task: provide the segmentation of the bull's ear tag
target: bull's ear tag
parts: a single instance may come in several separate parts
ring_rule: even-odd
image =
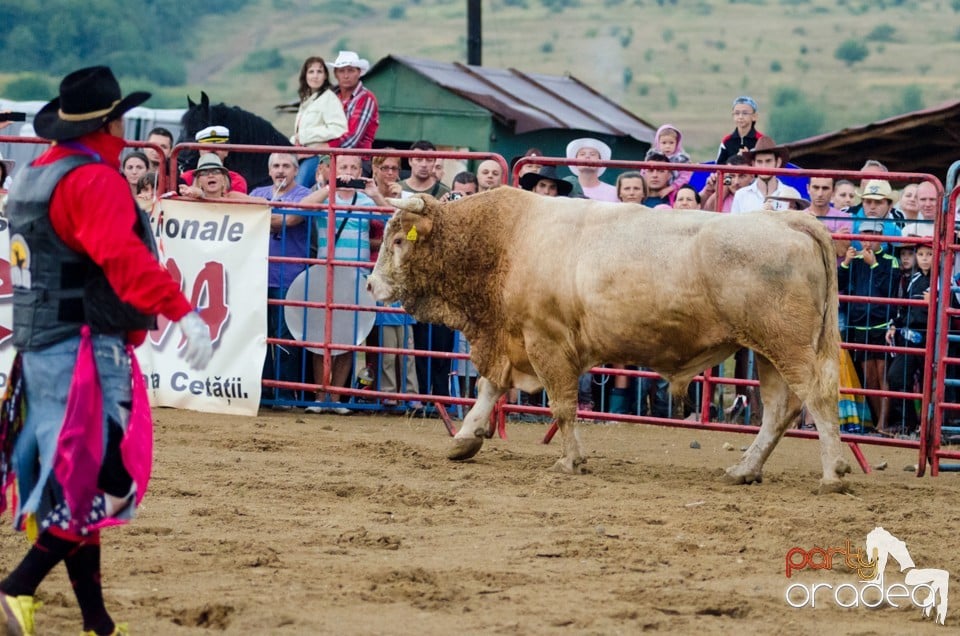
[[[412,242],[416,242],[418,238],[418,233],[415,225],[411,227],[411,228],[406,235],[406,239]]]

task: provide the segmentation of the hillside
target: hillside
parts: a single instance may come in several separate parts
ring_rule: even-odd
[[[750,93],[761,103],[760,128],[783,142],[955,99],[960,85],[953,62],[960,57],[959,0],[495,0],[483,3],[483,64],[556,74],[570,73],[656,125],[670,121],[685,131],[685,145],[695,160],[711,159],[719,137],[731,128],[730,103],[737,94]],[[276,115],[274,105],[295,100],[297,71],[304,56],[321,54],[331,60],[342,47],[356,50],[373,63],[387,53],[465,62],[466,0],[340,0],[254,0],[230,15],[208,16],[183,26],[194,31],[187,87],[167,92],[178,95],[206,90],[213,100],[235,103],[269,118],[284,132],[292,127],[292,115]],[[865,47],[866,58],[851,65],[834,57],[837,47],[847,39]]]

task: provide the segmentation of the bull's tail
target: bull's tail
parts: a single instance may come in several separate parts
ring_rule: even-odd
[[[809,235],[816,243],[825,276],[825,287],[823,294],[821,312],[822,318],[820,332],[814,335],[814,349],[819,367],[824,371],[821,376],[824,382],[829,382],[832,387],[823,387],[831,390],[838,383],[840,347],[838,312],[839,308],[836,251],[831,235],[817,219],[808,218],[804,224],[793,225],[795,229]]]

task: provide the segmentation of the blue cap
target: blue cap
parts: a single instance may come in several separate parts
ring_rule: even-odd
[[[752,97],[746,96],[739,96],[734,100],[733,105],[734,109],[738,104],[742,104],[749,105],[753,109],[755,113],[759,111],[757,103]]]

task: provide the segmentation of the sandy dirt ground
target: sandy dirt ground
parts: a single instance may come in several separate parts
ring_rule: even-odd
[[[449,440],[439,420],[404,417],[344,417],[265,412],[252,419],[163,409],[157,411],[155,476],[139,517],[130,525],[104,532],[104,581],[108,608],[136,634],[638,634],[946,634],[960,626],[958,584],[954,578],[946,628],[922,619],[918,608],[838,608],[828,593],[816,608],[792,609],[784,599],[788,583],[857,583],[856,575],[841,563],[830,570],[805,570],[785,578],[785,554],[792,548],[863,546],[867,533],[880,525],[904,541],[918,568],[939,568],[960,575],[960,497],[956,474],[919,478],[902,469],[917,460],[910,450],[863,447],[871,463],[888,469],[849,477],[850,494],[816,496],[819,464],[817,443],[786,438],[768,462],[763,484],[733,487],[717,478],[752,438],[744,435],[621,424],[588,424],[581,427],[591,474],[573,477],[549,472],[560,444],[540,445],[546,425],[510,423],[507,440],[490,439],[475,460],[455,464],[444,459]],[[62,565],[39,588],[38,634],[79,633],[81,620]],[[7,572],[20,558],[27,544],[5,521],[0,537],[0,570]],[[887,585],[901,576],[892,560],[885,573]]]

